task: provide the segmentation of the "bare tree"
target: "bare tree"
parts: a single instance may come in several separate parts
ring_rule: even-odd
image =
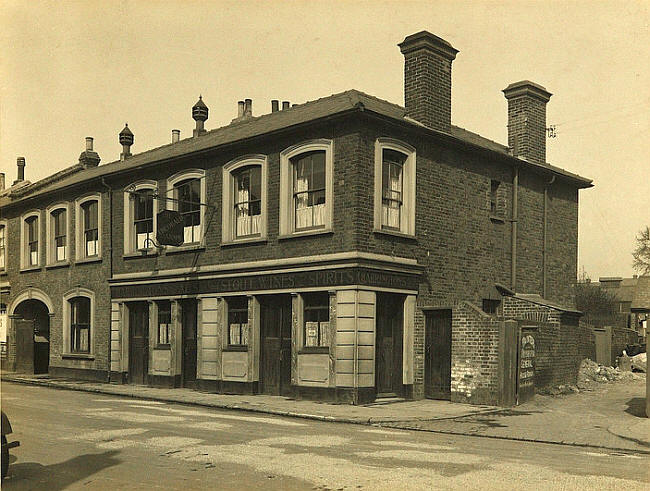
[[[636,237],[636,245],[635,249],[632,253],[633,259],[633,268],[643,275],[650,275],[650,227],[647,226],[639,232]]]

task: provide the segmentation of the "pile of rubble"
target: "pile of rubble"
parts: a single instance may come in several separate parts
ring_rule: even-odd
[[[577,382],[577,388],[583,390],[593,388],[594,385],[600,383],[609,383],[621,380],[633,380],[639,378],[639,376],[630,371],[622,370],[612,367],[606,367],[595,362],[589,359],[584,359],[581,363],[579,370]]]

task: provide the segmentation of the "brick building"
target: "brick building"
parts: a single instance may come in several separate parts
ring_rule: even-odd
[[[447,42],[425,31],[407,37],[399,46],[405,58],[405,108],[353,90],[298,105],[273,101],[271,113],[253,117],[251,100],[239,101],[237,117],[226,127],[205,131],[208,108],[200,98],[191,111],[197,126],[192,137],[181,140],[174,130],[171,144],[131,156],[134,136],[126,126],[118,138],[123,147],[119,160],[101,165],[90,138],[77,164],[50,177],[14,191],[0,201],[0,226],[7,238],[3,276],[10,285],[7,301],[10,324],[8,366],[76,377],[227,392],[289,394],[361,403],[386,394],[417,398],[434,397],[481,402],[502,402],[503,368],[514,319],[552,326],[556,337],[566,323],[568,337],[577,325],[573,294],[577,263],[578,189],[591,187],[591,181],[545,162],[545,107],[552,94],[529,80],[511,84],[503,91],[508,103],[508,147],[451,124],[451,65],[458,52]],[[183,221],[182,245],[157,247],[159,211],[173,209]]]

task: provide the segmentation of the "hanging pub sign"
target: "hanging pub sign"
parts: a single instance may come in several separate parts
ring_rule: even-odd
[[[183,217],[178,211],[170,210],[163,210],[157,214],[157,242],[161,245],[181,246],[184,241],[184,222]]]

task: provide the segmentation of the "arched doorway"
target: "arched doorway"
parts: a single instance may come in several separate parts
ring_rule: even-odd
[[[12,318],[13,322],[16,356],[16,371],[38,374],[47,373],[49,368],[50,312],[47,305],[41,300],[34,298],[29,298],[18,303],[13,310]]]

